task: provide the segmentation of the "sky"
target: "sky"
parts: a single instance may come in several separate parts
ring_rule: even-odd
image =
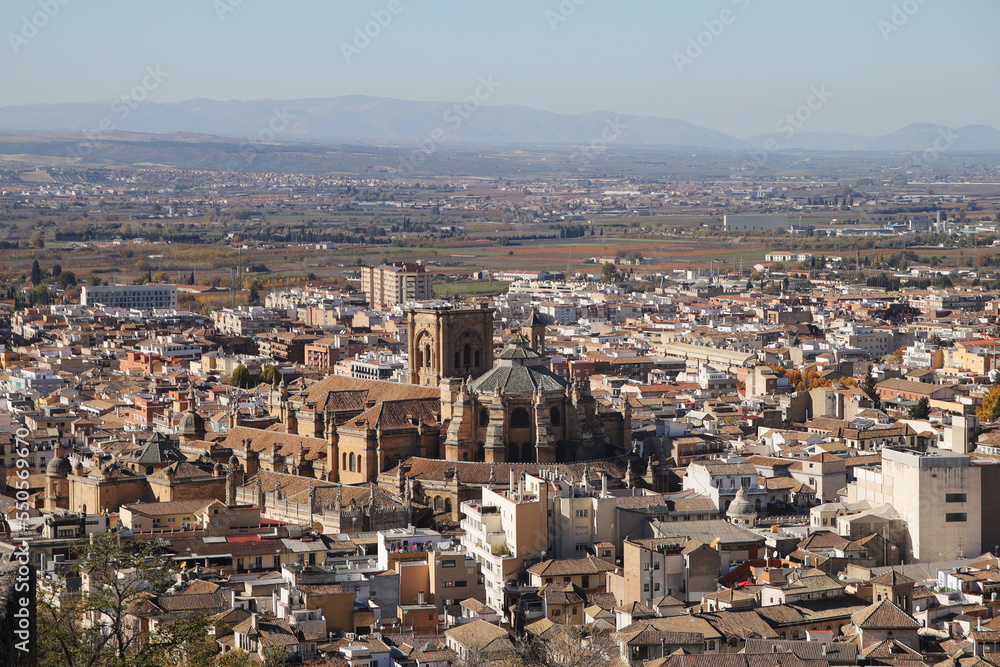
[[[0,106],[116,99],[140,86],[150,101],[279,99],[367,95],[426,101],[458,101],[474,93],[482,76],[498,84],[486,103],[521,105],[561,113],[598,111],[677,118],[741,137],[779,131],[793,117],[808,118],[808,131],[882,135],[919,121],[959,127],[970,124],[1000,125],[1000,3],[995,0],[563,0],[427,0],[4,0],[0,5]]]

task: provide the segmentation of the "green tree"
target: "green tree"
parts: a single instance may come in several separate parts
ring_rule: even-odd
[[[605,282],[612,283],[617,282],[618,275],[617,272],[616,267],[613,263],[605,262],[602,267],[602,277]]]
[[[73,270],[59,273],[57,280],[58,284],[64,289],[66,289],[77,284],[77,278]]]
[[[880,397],[877,391],[876,383],[872,371],[872,366],[869,365],[865,376],[859,386],[872,402],[873,406],[876,410],[881,410],[882,406]]]
[[[29,279],[32,285],[39,285],[42,280],[42,272],[39,263],[37,259],[35,259],[32,264],[30,275]]]
[[[923,420],[928,418],[930,414],[929,398],[925,396],[918,401],[918,403],[909,410],[908,414],[911,419]]]
[[[51,276],[54,278],[58,277],[62,273],[62,268],[60,264],[57,263],[52,266],[51,272]]]
[[[234,370],[230,379],[230,386],[242,388],[249,388],[251,381],[249,372],[245,365],[239,364]]]
[[[118,533],[104,533],[74,549],[75,563],[68,574],[82,577],[81,594],[77,597],[64,598],[57,604],[41,591],[37,605],[39,666],[44,667],[164,667],[168,665],[211,665],[213,651],[207,635],[207,620],[201,615],[184,615],[173,619],[165,618],[154,632],[135,632],[127,618],[131,609],[151,596],[162,595],[173,582],[176,571],[169,556],[160,552],[154,543],[141,540],[123,541]],[[56,580],[54,590],[62,590],[64,583]]]
[[[261,304],[260,294],[259,294],[257,281],[254,281],[251,285],[249,290],[248,301],[249,305],[256,306]]]
[[[280,376],[280,374],[274,366],[269,365],[263,368],[258,381],[262,384],[276,384],[276,376]]]

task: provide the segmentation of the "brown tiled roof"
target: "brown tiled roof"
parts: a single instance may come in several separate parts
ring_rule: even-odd
[[[406,477],[421,480],[444,481],[454,469],[458,469],[461,482],[474,485],[486,485],[490,479],[491,470],[495,471],[495,479],[501,482],[508,479],[511,469],[516,475],[527,474],[538,475],[540,470],[555,470],[577,479],[588,469],[593,477],[604,473],[614,479],[623,479],[626,470],[618,461],[602,460],[585,462],[545,464],[537,463],[496,463],[453,461],[415,457],[410,457],[401,463]],[[397,473],[395,468],[379,474],[382,478],[395,480]]]
[[[913,629],[921,627],[920,623],[888,599],[884,599],[860,611],[855,613],[851,617],[855,625],[863,629],[871,628],[876,629]]]
[[[592,556],[582,558],[564,559],[551,559],[539,562],[527,570],[533,574],[543,577],[586,575],[598,574],[616,569],[614,565],[603,560]]]
[[[722,610],[722,611],[700,614],[717,628],[720,633],[728,637],[733,636],[744,638],[753,637],[776,638],[778,635],[759,614],[752,610]]]
[[[343,426],[360,428],[369,425],[373,428],[388,430],[410,428],[414,426],[410,419],[418,419],[430,424],[436,424],[440,419],[441,399],[439,397],[386,401],[379,403],[357,416],[348,420]]]
[[[218,613],[230,607],[229,595],[222,590],[210,593],[171,595],[158,596],[156,602],[165,612],[198,611],[204,611],[208,613]]]
[[[480,649],[484,648],[496,639],[509,637],[507,631],[497,626],[482,620],[476,620],[470,623],[460,625],[445,632],[446,636],[467,648],[474,649]]]
[[[305,451],[305,458],[310,461],[325,460],[326,454],[327,442],[322,439],[248,427],[239,426],[230,430],[219,444],[241,452],[244,448],[244,439],[250,439],[250,448],[257,452],[265,451],[270,452],[274,442],[280,444],[279,454],[285,457],[298,457],[301,446]]]
[[[366,391],[366,401],[373,401],[377,403],[388,400],[393,400],[434,397],[440,399],[440,390],[435,388],[415,385],[397,383],[385,381],[365,380],[339,376],[329,376],[308,388],[304,393],[305,401],[319,405],[326,403],[327,394],[331,392],[350,391]]]

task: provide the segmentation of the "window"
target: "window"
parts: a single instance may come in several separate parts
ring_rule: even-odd
[[[945,497],[946,503],[962,503],[967,502],[967,494],[963,493],[948,493]]]
[[[468,580],[459,580],[454,582],[454,586],[456,587],[463,588],[468,586],[467,581]]]
[[[658,562],[654,562],[653,565],[653,570],[659,570],[660,568],[660,563]]]
[[[589,513],[589,509],[584,509],[580,510],[576,510],[575,516],[578,518],[584,518],[588,517]]]
[[[442,569],[443,568],[452,568],[456,567],[456,560],[452,559],[448,560],[443,560],[441,564]]]
[[[649,588],[649,584],[643,584],[643,591],[645,592],[649,592],[650,586]]]
[[[658,583],[654,583],[654,591],[659,591],[660,589],[660,583],[656,582]]]
[[[453,588],[456,586],[456,582],[452,581],[443,581],[442,583],[442,587],[445,588]]]
[[[967,513],[946,513],[945,518],[945,522],[965,522],[967,519]]]

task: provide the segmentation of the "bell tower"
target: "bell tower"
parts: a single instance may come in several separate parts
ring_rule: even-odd
[[[491,368],[493,364],[493,320],[494,310],[484,305],[476,308],[418,308],[407,311],[408,325],[409,383],[435,387],[440,385],[444,378],[458,378],[477,377]]]

